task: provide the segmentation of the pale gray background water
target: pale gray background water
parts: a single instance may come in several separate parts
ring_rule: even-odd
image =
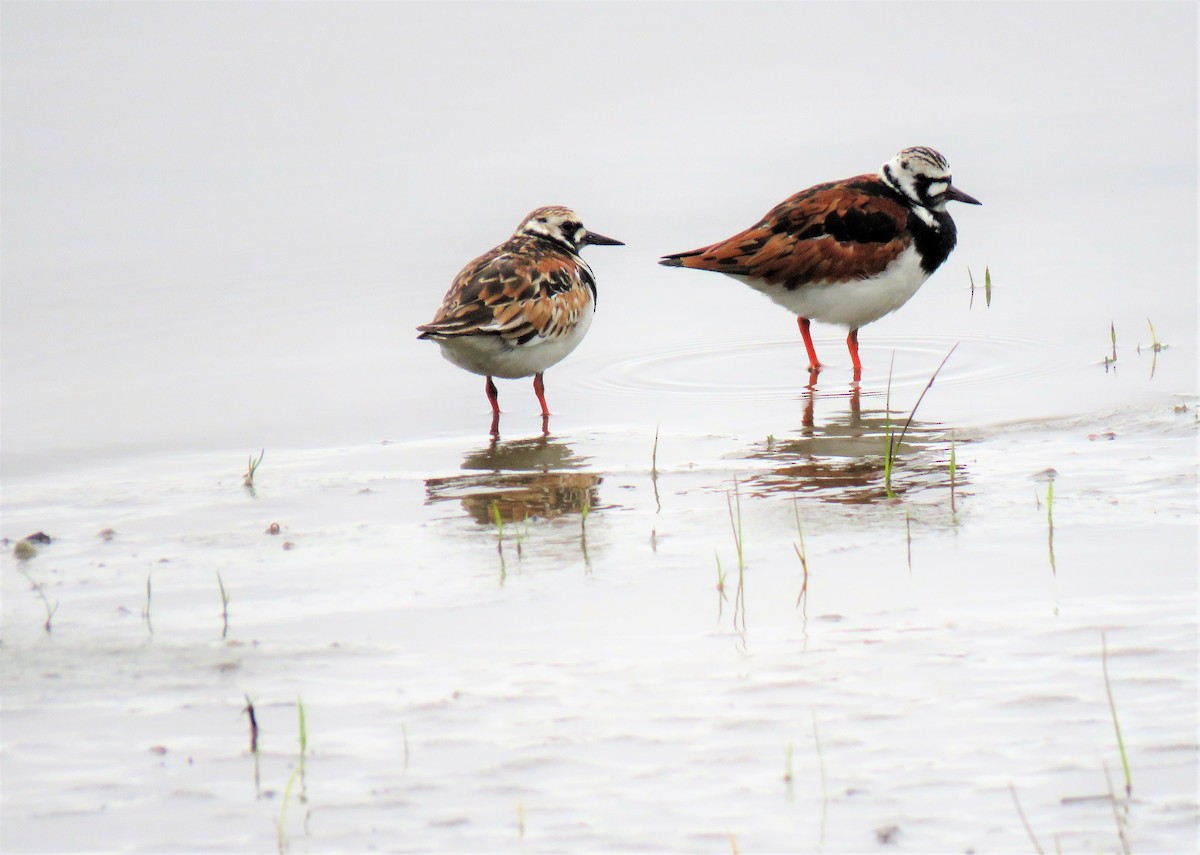
[[[456,370],[414,337],[463,263],[498,242],[537,204],[570,204],[597,230],[625,239],[629,248],[589,250],[602,289],[597,322],[577,357],[612,362],[700,342],[796,338],[787,314],[733,281],[654,266],[658,255],[715,240],[749,224],[784,196],[818,181],[871,171],[905,144],[932,144],[950,157],[957,183],[986,204],[954,207],[962,241],[946,266],[904,311],[863,331],[869,379],[885,374],[889,350],[871,350],[884,336],[1012,336],[1038,344],[993,355],[1000,363],[1102,357],[1112,320],[1124,345],[1148,340],[1147,317],[1176,348],[1193,342],[1196,324],[1196,31],[1190,4],[659,4],[474,5],[10,4],[4,5],[3,146],[3,456],[9,472],[120,451],[301,446],[407,437],[477,426],[486,408],[478,379]],[[551,406],[575,423],[669,420],[668,402],[643,411],[571,392],[591,377],[567,364],[548,375]],[[962,309],[968,264],[978,280],[990,264],[1007,314],[969,330]],[[1067,381],[1054,391],[1053,409],[1069,411],[1094,401],[1093,391]],[[507,411],[533,409],[523,382],[501,388]],[[794,357],[755,368],[750,384],[775,369],[791,384]],[[831,361],[845,360],[837,329],[818,328]],[[980,416],[996,417],[1030,397],[1019,389]],[[1195,388],[1190,352],[1183,384]]]
[[[3,557],[1,828],[4,851],[271,851],[296,748],[295,699],[303,697],[310,725],[309,801],[292,801],[283,832],[292,851],[876,851],[882,829],[905,851],[1029,851],[1008,787],[1015,786],[1046,851],[1122,851],[1103,768],[1122,778],[1101,670],[1102,631],[1133,770],[1134,797],[1123,805],[1134,852],[1195,851],[1197,842],[1196,407],[1197,12],[1192,4],[3,4],[0,67],[3,537],[45,530],[56,539],[29,563]],[[655,266],[657,256],[731,235],[798,188],[869,170],[911,143],[939,147],[982,208],[955,207],[960,248],[907,307],[863,331],[862,417],[851,402],[842,330],[815,329],[827,370],[809,394],[794,320],[735,281]],[[547,374],[553,436],[543,438],[528,382],[502,383],[503,441],[491,444],[482,385],[413,337],[463,263],[503,239],[531,207],[562,203],[628,247],[588,250],[600,286],[599,315],[580,351]],[[893,409],[906,412],[945,353],[956,344],[897,466],[900,505],[881,501],[885,386],[894,355]],[[726,498],[737,482],[743,495],[747,621],[731,623],[737,565]],[[242,705],[252,695],[263,722],[263,798],[255,798]],[[506,527],[501,551],[487,519],[492,499],[548,517]],[[798,609],[797,513],[812,570],[806,606]],[[240,486],[247,453],[268,450],[255,497]],[[996,282],[991,306],[966,287],[987,266]],[[222,641],[217,573],[231,594],[229,635]],[[957,440],[958,506],[949,509],[950,440]],[[1118,330],[1119,365],[1106,372],[1110,323]],[[51,635],[34,584],[57,606]],[[1050,530],[1046,468],[1058,471]],[[718,559],[727,573],[728,602],[714,590]],[[1153,356],[1148,319],[1169,348]],[[153,578],[152,627],[141,618]],[[656,427],[658,480],[649,473]]]

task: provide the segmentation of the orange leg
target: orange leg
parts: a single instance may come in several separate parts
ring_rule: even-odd
[[[544,395],[544,387],[543,374],[539,372],[534,375],[533,387],[537,398],[540,403],[543,417],[546,417],[550,415]]]
[[[494,415],[498,415],[500,411],[498,403],[498,392],[490,374],[486,379],[486,383],[485,390]]]
[[[811,322],[808,318],[798,317],[797,321],[807,352],[809,359],[809,371],[813,373],[819,372],[822,366],[819,363],[810,333],[810,326]]]
[[[853,376],[854,381],[861,381],[862,368],[858,351],[858,329],[851,329],[847,338],[847,345],[852,361],[854,371]]]

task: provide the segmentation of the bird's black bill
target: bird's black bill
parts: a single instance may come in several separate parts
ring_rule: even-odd
[[[944,194],[944,198],[948,201],[956,201],[968,204],[981,205],[982,203],[978,200],[951,185]]]
[[[582,244],[603,245],[626,245],[621,241],[610,238],[594,232],[588,231],[582,241]]]

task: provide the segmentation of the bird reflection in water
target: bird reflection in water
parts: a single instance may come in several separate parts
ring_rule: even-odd
[[[759,494],[810,494],[827,502],[843,504],[870,504],[888,499],[885,476],[889,431],[898,441],[909,413],[892,411],[890,416],[885,408],[863,411],[858,384],[850,389],[848,410],[832,415],[818,425],[814,416],[819,392],[812,386],[805,389],[802,427],[789,435],[768,437],[744,452],[745,459],[770,462],[773,468],[750,475],[744,483],[749,490]],[[937,424],[913,420],[897,450],[892,475],[892,493],[897,496],[934,487],[950,488],[950,431]],[[955,479],[959,489],[967,482],[962,465],[956,467]],[[846,395],[829,395],[827,399],[846,400]]]
[[[483,448],[466,454],[461,467],[466,474],[426,479],[426,504],[457,499],[471,517],[481,524],[493,525],[497,511],[504,522],[519,522],[530,518],[553,519],[570,514],[581,514],[584,507],[595,508],[598,504],[598,486],[602,480],[599,475],[582,471],[590,459],[576,454],[568,443],[544,435],[534,438],[502,441],[496,436]]]

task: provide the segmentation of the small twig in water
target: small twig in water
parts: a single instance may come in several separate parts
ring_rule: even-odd
[[[1020,804],[1014,785],[1010,782],[1008,786],[1015,806],[1023,826],[1036,852],[1040,855],[1044,855],[1044,850],[1038,840]]]
[[[894,466],[894,460],[912,423],[916,413],[925,396],[933,385],[940,372],[957,347],[957,342],[947,354],[932,375],[916,401],[900,433],[899,438],[893,442],[893,434],[890,421],[890,403],[891,369],[889,367],[888,393],[887,416],[887,434],[888,438],[887,455],[885,462],[885,489],[888,499],[896,498],[891,486],[891,478]]]
[[[918,398],[907,419],[896,444],[897,450],[902,444],[905,436],[912,423],[916,413],[926,394],[932,387],[941,370],[957,348],[958,344],[957,342],[947,354],[932,375]]]
[[[1108,797],[1111,804],[1119,838],[1125,855],[1130,855],[1131,850],[1126,831],[1128,806],[1128,802],[1120,802],[1116,797],[1113,787],[1111,775],[1106,761],[1103,765],[1108,789]]]
[[[250,698],[245,695],[246,705],[243,711],[248,717],[250,728],[250,751],[254,759],[254,775],[256,798],[261,798],[260,773],[260,756],[258,743],[259,739],[259,729],[254,706]]]

